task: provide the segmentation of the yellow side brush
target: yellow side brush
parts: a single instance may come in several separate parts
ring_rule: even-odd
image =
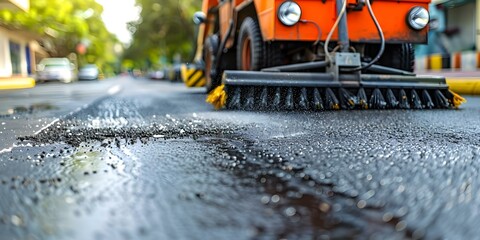
[[[450,90],[450,92],[453,96],[452,103],[455,108],[457,108],[462,104],[467,102],[465,98],[462,97],[456,93]]]
[[[217,110],[224,107],[226,103],[227,95],[224,89],[224,85],[220,85],[209,93],[205,101],[213,105]]]

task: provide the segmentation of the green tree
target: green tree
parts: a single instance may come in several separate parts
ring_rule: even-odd
[[[137,0],[137,5],[141,7],[141,11],[139,20],[129,24],[129,28],[133,35],[133,39],[131,45],[126,51],[124,57],[133,61],[136,67],[145,68],[157,67],[162,64],[161,59],[167,58],[172,62],[176,55],[184,59],[189,59],[192,53],[194,40],[194,25],[192,21],[192,17],[195,11],[199,11],[201,7],[201,1],[195,0]]]

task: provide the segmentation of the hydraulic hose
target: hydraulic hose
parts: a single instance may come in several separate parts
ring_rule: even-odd
[[[385,40],[383,32],[379,23],[377,19],[374,14],[373,10],[371,6],[370,0],[366,0],[366,2],[367,8],[372,19],[376,27],[380,37],[381,44],[380,49],[375,58],[371,61],[368,63],[359,67],[352,69],[348,69],[347,72],[360,71],[368,68],[377,62],[383,54],[385,47]]]
[[[316,27],[318,35],[317,34],[317,38],[316,40],[313,44],[315,47],[319,43],[321,39],[322,31],[319,25],[314,21],[302,19],[301,18],[300,22],[305,23],[310,23],[314,25]]]
[[[332,62],[332,58],[328,50],[328,46],[332,36],[340,21],[343,16],[346,12],[347,0],[344,0],[342,6],[341,12],[338,14],[337,18],[328,35],[327,36],[324,46],[324,50],[327,60],[326,58],[327,63],[328,63]]]
[[[215,71],[218,72],[219,64],[217,63],[221,63],[222,59],[221,60],[225,46],[226,43],[233,29],[234,23],[233,19],[230,19],[229,26],[225,35],[221,41],[216,56],[216,62],[217,62]]]
[[[370,0],[366,0],[367,8],[372,19],[379,34],[381,43],[380,49],[376,56],[373,60],[366,64],[356,68],[347,70],[347,71],[351,72],[356,71],[360,71],[370,67],[378,61],[383,54],[385,47],[385,41],[383,31],[377,19],[374,14],[373,10],[371,6]],[[324,51],[327,58],[326,61],[328,62],[332,62],[332,58],[328,50],[328,46],[332,36],[340,21],[344,14],[346,14],[346,10],[347,0],[344,0],[343,2],[341,11],[337,17],[337,19],[331,29],[326,39],[324,47]]]

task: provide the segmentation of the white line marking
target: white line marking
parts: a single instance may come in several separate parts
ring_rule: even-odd
[[[44,130],[48,128],[60,120],[58,117],[57,119],[56,119],[45,126],[39,130],[34,133],[34,135],[37,135]],[[0,154],[7,153],[7,152],[11,152],[13,148],[17,147],[16,143],[15,145],[14,143],[12,147],[5,148],[1,150],[0,149]]]
[[[112,87],[107,91],[109,95],[114,95],[121,91],[122,89],[120,85],[116,85]],[[34,135],[38,135],[38,134],[51,126],[56,123],[61,119],[58,118],[53,121],[34,133]],[[15,145],[14,146],[0,150],[0,154],[11,152]],[[73,112],[81,110],[81,108],[78,109]]]
[[[7,152],[11,152],[13,148],[13,146],[11,147],[0,150],[0,154],[7,153]]]
[[[35,131],[34,135],[37,135],[44,130],[48,128],[60,120],[58,117],[57,119],[56,119],[47,125],[36,132]]]
[[[121,91],[123,89],[119,86],[121,85],[116,85],[114,86],[109,89],[108,90],[108,94],[110,95],[114,95]]]

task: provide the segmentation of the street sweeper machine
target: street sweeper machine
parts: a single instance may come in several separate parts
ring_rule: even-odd
[[[414,44],[427,43],[429,16],[428,5],[431,0],[230,0],[203,0],[202,11],[194,14],[194,22],[198,25],[196,49],[194,64],[183,68],[184,82],[202,82],[208,93],[207,101],[219,108],[257,110],[326,110],[349,109],[447,109],[456,108],[465,100],[448,89],[445,78],[433,76],[421,76],[414,74]]]

